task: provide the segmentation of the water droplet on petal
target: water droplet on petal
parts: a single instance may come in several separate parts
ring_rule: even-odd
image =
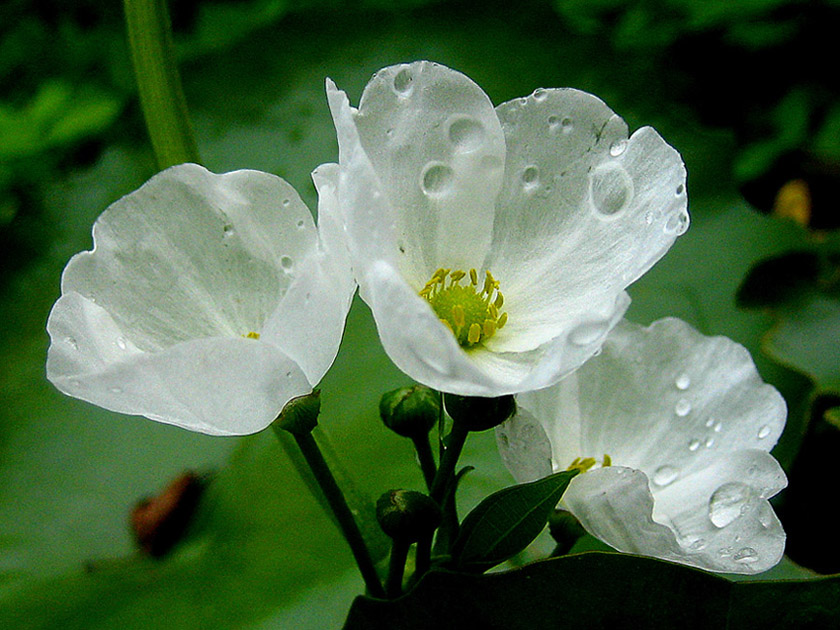
[[[110,392],[115,393],[115,394],[122,393],[122,388],[115,386],[109,388]]]
[[[449,137],[450,141],[456,149],[462,152],[467,152],[472,151],[480,147],[483,143],[485,135],[485,130],[482,124],[473,118],[467,117],[461,117],[456,119],[450,124],[449,131]]]
[[[305,226],[305,221],[302,219],[298,221],[297,224],[298,229],[303,229]]]
[[[675,386],[680,390],[687,390],[690,385],[690,378],[687,373],[682,373],[676,378],[675,382]]]
[[[622,139],[616,141],[611,144],[609,151],[611,156],[617,157],[623,154],[626,149],[627,145],[627,139]]]
[[[522,181],[526,189],[534,189],[539,183],[539,171],[538,167],[534,165],[530,165],[524,169],[521,175]]]
[[[690,549],[694,551],[699,551],[705,548],[707,543],[703,538],[699,538],[690,545]]]
[[[688,229],[689,221],[688,215],[684,210],[671,215],[666,223],[664,230],[666,233],[680,235],[684,233]]]
[[[398,72],[394,78],[393,83],[393,88],[398,95],[405,97],[409,95],[413,88],[413,77],[410,70],[408,68],[404,68]]]
[[[679,185],[678,185],[675,191],[675,194],[678,196],[682,195],[684,191],[684,186],[685,185],[681,184]]]
[[[280,264],[284,271],[288,273],[292,271],[294,264],[292,258],[288,256],[282,256],[280,259]]]
[[[653,212],[649,211],[645,214],[645,221],[647,225],[651,225],[654,219],[654,217]]]
[[[714,438],[710,438],[712,437],[705,439],[705,447],[707,448],[711,448],[714,444]]]
[[[570,332],[569,339],[572,344],[579,346],[587,346],[599,340],[602,336],[606,334],[608,326],[606,322],[600,321],[594,321],[590,322],[585,322],[579,325]]]
[[[119,336],[116,341],[117,346],[121,349],[123,350],[127,349],[127,342],[125,338],[121,336]]]
[[[78,350],[78,343],[75,338],[71,337],[65,337],[64,342],[68,345],[74,350]]]
[[[680,417],[684,417],[688,415],[691,411],[692,406],[688,400],[683,398],[678,401],[675,406],[675,414]]]
[[[679,471],[676,467],[668,465],[663,465],[656,469],[652,478],[655,485],[662,487],[667,486],[675,480],[679,474]]]
[[[572,119],[568,117],[564,117],[560,122],[561,126],[563,132],[567,134],[573,130],[573,123]]]
[[[291,202],[290,199],[286,198],[287,199],[283,199],[282,204],[285,207],[289,206]]]
[[[713,428],[714,432],[719,433],[722,431],[722,422],[719,421],[715,423]]]
[[[757,435],[758,439],[765,439],[771,432],[769,425],[763,425],[758,431]]]
[[[700,446],[700,441],[696,439],[694,439],[689,442],[688,449],[693,452],[698,450]]]
[[[633,197],[633,183],[626,171],[617,164],[610,164],[597,168],[592,174],[590,180],[590,193],[593,205],[601,215],[610,216],[618,214],[627,207]]]
[[[439,163],[431,163],[425,167],[422,179],[422,189],[427,196],[440,196],[444,194],[451,188],[454,178],[454,173],[451,167],[445,164]]]
[[[543,101],[547,98],[548,94],[547,90],[543,88],[537,88],[532,95],[534,99],[539,102]]]
[[[710,417],[705,423],[705,425],[707,428],[711,428],[715,423],[715,419]]]
[[[232,224],[225,224],[223,227],[223,237],[225,238],[229,238],[233,236],[235,232],[234,227]]]
[[[733,557],[733,561],[743,564],[747,564],[755,562],[759,560],[759,555],[757,551],[750,547],[744,547],[735,553]]]
[[[747,502],[751,494],[750,486],[739,482],[731,482],[722,485],[713,493],[709,501],[709,518],[716,527],[721,528],[725,527],[734,521],[744,513]]]

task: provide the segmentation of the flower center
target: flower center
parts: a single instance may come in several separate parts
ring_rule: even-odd
[[[578,457],[573,460],[573,461],[566,470],[577,470],[583,473],[589,470],[599,463],[595,458],[591,457],[582,458]],[[605,453],[601,463],[601,467],[607,467],[611,466],[611,457]]]
[[[493,336],[497,330],[504,326],[508,318],[507,312],[499,313],[505,299],[499,290],[499,283],[489,271],[485,271],[485,278],[479,291],[478,275],[475,269],[470,269],[468,273],[461,270],[452,271],[442,268],[437,270],[418,294],[428,301],[443,324],[451,330],[462,347],[470,348]],[[469,283],[462,285],[461,281],[468,276]]]

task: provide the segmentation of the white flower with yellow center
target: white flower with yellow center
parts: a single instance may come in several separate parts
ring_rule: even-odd
[[[94,249],[74,255],[62,275],[62,295],[52,309],[47,326],[51,339],[47,363],[47,378],[62,392],[113,411],[134,414],[208,434],[235,435],[252,433],[269,426],[288,400],[311,391],[335,359],[354,288],[341,226],[335,215],[337,171],[326,165],[312,174],[319,192],[319,227],[291,185],[276,176],[255,171],[237,171],[218,176],[197,165],[187,164],[167,169],[105,210],[93,227]]]
[[[571,481],[560,505],[573,513],[588,532],[619,551],[647,555],[719,572],[756,573],[776,565],[783,553],[786,536],[768,500],[786,486],[786,476],[770,452],[784,428],[787,405],[775,388],[762,382],[747,349],[724,337],[705,337],[680,320],[664,318],[646,329],[624,322],[610,333],[601,353],[554,387],[517,396],[518,414],[496,430],[501,457],[517,481],[529,481],[572,466],[585,471]]]
[[[351,107],[345,94],[328,81],[328,96],[338,136],[340,160],[339,197],[360,294],[372,309],[384,348],[396,365],[416,380],[443,391],[465,395],[494,396],[546,387],[579,366],[596,351],[630,303],[624,289],[652,266],[688,226],[685,170],[679,154],[648,126],[628,137],[627,125],[597,97],[572,89],[542,90],[494,108],[486,94],[465,75],[428,61],[384,68],[367,84],[358,109]]]

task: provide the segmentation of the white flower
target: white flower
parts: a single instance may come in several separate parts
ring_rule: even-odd
[[[572,375],[551,388],[518,396],[518,415],[496,431],[502,459],[517,480],[526,481],[572,466],[587,470],[573,479],[561,502],[591,534],[620,551],[647,555],[721,572],[756,573],[776,565],[783,553],[786,534],[767,500],[787,485],[785,474],[769,451],[783,432],[787,406],[778,391],[761,381],[747,349],[724,337],[704,337],[679,319],[662,319],[646,329],[624,322],[608,336],[601,355],[593,358]]]
[[[543,89],[495,108],[485,93],[465,75],[428,61],[384,68],[367,85],[358,110],[351,107],[345,94],[328,81],[327,92],[338,136],[340,159],[339,198],[361,295],[372,310],[383,346],[396,365],[415,380],[440,390],[465,395],[493,396],[545,387],[576,368],[595,352],[630,303],[624,289],[652,266],[688,226],[685,170],[679,154],[648,126],[627,137],[627,125],[597,97],[572,89]]]
[[[93,227],[94,249],[74,255],[62,275],[62,295],[52,309],[47,326],[51,339],[47,363],[47,377],[61,392],[114,411],[138,415],[212,435],[239,435],[258,431],[269,425],[289,399],[308,392],[320,380],[336,356],[354,287],[340,225],[334,216],[336,168],[327,165],[312,174],[319,191],[319,229],[295,190],[281,178],[255,171],[237,171],[218,176],[197,165],[187,164],[167,169],[105,210]]]

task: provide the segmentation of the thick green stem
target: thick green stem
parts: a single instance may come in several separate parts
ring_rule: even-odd
[[[309,433],[293,434],[302,453],[333,513],[341,531],[351,550],[365,582],[369,594],[374,597],[383,598],[385,594],[367,546],[342,492],[335,480],[313,436]],[[273,424],[276,433],[284,430]]]
[[[440,465],[435,476],[430,492],[430,495],[441,507],[446,493],[447,486],[452,482],[456,465],[466,440],[469,431],[459,423],[455,422],[448,438],[448,443],[441,459]]]
[[[385,589],[388,598],[395,598],[402,594],[402,586],[405,566],[410,545],[405,539],[397,537],[393,541],[390,555],[389,568]]]
[[[412,439],[413,441],[420,465],[423,474],[427,489],[431,490],[434,480],[436,472],[436,467],[429,440],[428,433]]]
[[[165,0],[124,0],[126,22],[130,47],[143,113],[158,165],[162,169],[185,162],[200,162],[199,156],[175,59],[170,22]]]

